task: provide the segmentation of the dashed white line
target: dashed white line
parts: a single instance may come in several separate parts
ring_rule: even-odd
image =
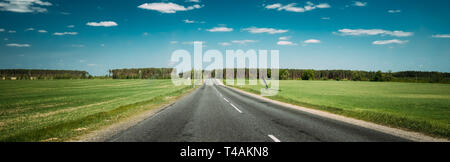
[[[223,97],[223,95],[214,87],[215,90],[219,96]]]
[[[236,106],[231,103],[229,104],[234,108],[240,113],[242,113],[242,111],[236,107]]]
[[[223,96],[215,87],[214,88],[219,95],[227,102],[235,109],[240,113],[241,113],[243,112],[239,109],[228,100],[224,97]]]
[[[270,134],[268,136],[275,142],[281,142],[279,139],[274,136]]]

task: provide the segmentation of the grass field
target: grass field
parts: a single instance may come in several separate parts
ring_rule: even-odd
[[[0,141],[64,141],[102,127],[163,105],[190,91],[193,88],[186,86],[174,87],[171,80],[48,80],[44,81],[40,80],[32,81],[20,80],[22,81],[0,81]]]
[[[269,98],[302,106],[323,110],[342,115],[391,126],[417,131],[436,136],[450,138],[450,84],[409,83],[381,82],[323,81],[290,81],[280,81],[280,87],[281,91],[275,96]],[[239,88],[254,93],[259,94],[259,89],[264,87],[259,85],[255,86],[248,86],[238,87]]]

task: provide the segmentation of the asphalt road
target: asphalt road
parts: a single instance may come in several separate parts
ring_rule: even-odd
[[[226,87],[217,84],[212,80],[208,80],[205,84],[189,95],[184,97],[171,106],[148,118],[136,125],[114,136],[107,141],[123,141],[132,142],[136,141],[157,142],[281,142],[338,142],[343,141],[378,142],[388,141],[392,142],[409,141],[398,137],[373,130],[327,118],[304,112],[287,108],[251,97]]]

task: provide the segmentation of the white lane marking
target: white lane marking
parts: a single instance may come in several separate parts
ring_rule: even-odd
[[[223,97],[223,99],[227,102],[240,113],[241,113],[243,112],[239,109],[228,100],[224,97],[222,95],[218,90],[214,87],[218,94],[222,97]]]
[[[240,113],[242,113],[242,111],[236,107],[236,106],[231,103],[229,104],[234,108]]]
[[[274,136],[270,134],[268,136],[275,142],[281,142],[279,139]]]
[[[213,87],[218,95],[222,97],[224,96],[218,91],[216,87]]]

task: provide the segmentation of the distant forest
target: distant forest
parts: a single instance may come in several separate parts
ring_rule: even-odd
[[[279,76],[280,80],[335,80],[339,81],[343,80],[360,81],[382,81],[405,82],[436,83],[450,83],[450,73],[436,72],[408,71],[395,72],[367,71],[341,70],[325,70],[279,69]],[[34,80],[38,79],[42,80],[57,79],[94,79],[92,78],[101,79],[170,79],[173,68],[137,68],[135,69],[115,69],[109,70],[109,74],[105,76],[98,76],[94,77],[85,71],[61,70],[38,70],[16,69],[8,69],[0,70],[0,79],[5,80]],[[249,69],[245,69],[245,77],[249,78]],[[267,76],[271,78],[271,72],[269,68]],[[225,70],[223,70],[223,78],[227,77],[226,76]],[[214,77],[215,71],[214,69],[212,72],[212,77]],[[234,69],[236,77],[237,69]],[[187,73],[193,73],[191,70]],[[259,75],[257,68],[257,75]]]
[[[138,69],[117,69],[109,70],[109,72],[110,76],[114,79],[169,79],[171,78],[172,68],[140,68]]]
[[[280,80],[339,80],[366,81],[383,81],[406,82],[435,83],[450,83],[450,73],[432,72],[410,71],[393,72],[369,71],[338,70],[319,70],[285,69],[279,69],[279,76]],[[139,69],[115,69],[109,71],[113,79],[170,79],[172,68],[141,68]],[[245,77],[249,79],[249,69],[245,69]],[[268,77],[271,77],[271,72],[269,68],[268,73]],[[226,76],[225,70],[223,70],[223,78],[227,77]],[[215,77],[215,70],[212,71],[212,77]],[[234,69],[235,77],[238,69]],[[259,75],[259,71],[257,69],[257,75]]]
[[[63,79],[86,79],[93,76],[90,76],[88,72],[84,71],[66,70],[49,70],[29,69],[0,69],[0,79],[3,80],[38,80],[36,79],[42,80]]]

